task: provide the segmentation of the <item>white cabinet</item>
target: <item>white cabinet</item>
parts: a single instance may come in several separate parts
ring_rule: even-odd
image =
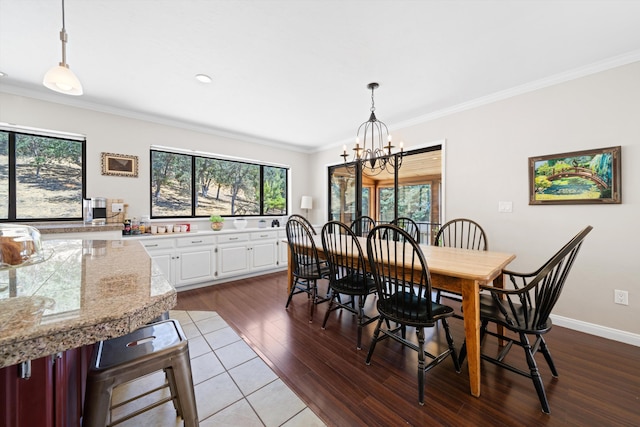
[[[259,231],[249,232],[222,235],[218,236],[218,273],[216,277],[221,278],[236,276],[259,271],[273,269],[278,266],[278,243],[277,245],[278,233],[276,230]]]
[[[175,285],[176,287],[213,280],[215,277],[216,256],[215,258],[215,236],[177,237],[176,242],[177,249],[176,254]]]
[[[174,277],[174,269],[175,271],[174,260],[175,256],[174,243],[173,239],[146,239],[141,241],[141,243],[154,262],[153,268],[159,269],[167,280],[173,285],[175,284]]]
[[[239,233],[237,234],[227,234],[218,236],[218,246],[217,250],[218,256],[218,269],[216,277],[221,278],[247,273],[250,268],[249,247],[250,249],[249,237],[249,233]]]
[[[252,270],[257,270],[270,269],[276,267],[278,258],[277,231],[261,231],[251,233],[251,244],[249,249],[250,255],[250,263]]]
[[[287,268],[288,246],[285,240],[285,231],[281,229],[255,229],[237,230],[226,232],[197,232],[186,234],[143,236],[136,236],[153,260],[153,268],[163,275],[175,287],[180,290],[220,283],[238,278],[249,277]]]
[[[141,240],[141,242],[153,260],[156,268],[160,270],[168,281],[177,288],[187,285],[209,281],[215,279],[215,267],[216,263],[215,252],[215,236],[190,236],[189,237],[150,239]]]
[[[288,261],[289,247],[287,241],[282,239],[286,239],[286,232],[283,230],[278,230],[278,238],[277,242],[278,250],[278,266],[283,267],[288,265]]]

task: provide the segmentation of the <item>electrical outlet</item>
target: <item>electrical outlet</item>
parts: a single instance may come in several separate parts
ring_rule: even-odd
[[[112,211],[112,213],[118,213],[123,212],[124,208],[124,204],[122,203],[112,203],[111,207]]]
[[[614,301],[616,304],[627,305],[629,304],[628,299],[628,291],[622,290],[614,290]]]

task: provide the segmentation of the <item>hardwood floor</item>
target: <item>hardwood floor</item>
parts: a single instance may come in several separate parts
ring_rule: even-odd
[[[484,426],[566,426],[640,426],[640,348],[555,326],[546,338],[560,376],[553,379],[541,354],[536,356],[551,407],[551,415],[543,414],[531,380],[482,361],[482,393],[480,399],[470,395],[466,363],[457,375],[450,358],[425,374],[425,406],[419,406],[417,399],[417,356],[415,352],[390,340],[378,343],[370,367],[364,363],[375,322],[363,330],[363,350],[356,350],[356,319],[349,313],[332,312],[325,331],[320,328],[328,304],[318,304],[313,323],[308,323],[308,308],[306,294],[295,295],[288,310],[284,308],[287,297],[286,272],[282,272],[179,293],[177,310],[214,310],[247,341],[291,389],[295,391],[319,417],[331,426],[467,425]],[[463,340],[462,322],[453,318],[450,322],[458,350]],[[439,328],[425,333],[434,335],[435,345],[445,345],[444,337]],[[508,360],[525,362],[522,349],[514,348]],[[495,351],[498,345],[489,336],[483,351]],[[374,297],[367,300],[367,311],[375,312]],[[318,284],[324,293],[326,281]]]

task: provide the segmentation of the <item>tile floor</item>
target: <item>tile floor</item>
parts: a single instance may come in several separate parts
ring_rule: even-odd
[[[179,321],[189,341],[189,348],[200,427],[220,426],[263,427],[281,426],[288,427],[303,426],[308,427],[325,425],[278,377],[270,368],[236,333],[215,311],[170,311],[170,317]],[[172,403],[168,402],[124,422],[119,426],[183,426],[182,419],[177,417]],[[160,371],[115,388],[113,395],[113,406],[147,390],[155,388],[165,382],[164,373]],[[167,388],[112,409],[112,419],[116,420],[126,414],[169,395]]]

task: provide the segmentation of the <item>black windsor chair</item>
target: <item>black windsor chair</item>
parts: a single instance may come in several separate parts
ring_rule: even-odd
[[[350,227],[353,232],[358,236],[362,237],[366,237],[371,229],[376,226],[375,220],[368,216],[364,215],[357,218],[351,223]]]
[[[321,328],[325,329],[331,312],[340,309],[345,309],[357,315],[357,350],[361,349],[362,330],[364,326],[376,320],[378,316],[371,317],[364,314],[364,307],[366,298],[369,294],[377,292],[374,280],[367,271],[368,267],[364,257],[362,248],[355,233],[346,225],[337,221],[331,221],[324,225],[321,235],[325,255],[329,268],[329,285],[331,289],[331,299]],[[343,302],[339,299],[341,294],[350,296],[351,300]],[[355,307],[356,297],[359,305]]]
[[[453,313],[453,308],[431,301],[431,279],[425,258],[418,244],[409,233],[393,225],[378,225],[369,234],[367,240],[367,249],[371,272],[375,280],[378,297],[377,306],[380,316],[373,335],[366,361],[369,366],[377,343],[389,337],[418,352],[418,384],[419,404],[424,405],[424,373],[444,360],[451,355],[456,372],[460,373],[460,367],[447,320]],[[425,337],[424,328],[437,326],[438,321],[442,324],[446,337],[448,348],[437,356],[425,351]],[[404,332],[407,326],[416,327],[418,345],[406,339]],[[388,325],[390,321],[395,322],[396,326],[393,330]],[[382,328],[383,321],[387,321],[387,329]],[[432,360],[426,364],[425,356]]]
[[[393,220],[391,224],[396,226],[405,231],[418,243],[420,243],[420,231],[418,226],[416,222],[410,218],[406,217],[400,217]]]
[[[482,227],[476,222],[472,220],[463,218],[458,218],[447,222],[440,228],[434,240],[434,246],[449,247],[486,251],[488,250],[488,243],[486,235]],[[448,291],[443,291],[437,290],[435,301],[439,302],[442,295],[450,299],[460,302],[462,301],[461,295]],[[459,314],[454,314],[455,317],[462,318]]]
[[[286,224],[286,232],[293,265],[292,271],[294,279],[294,283],[291,287],[285,308],[288,308],[294,294],[305,292],[311,301],[309,309],[309,322],[311,323],[313,319],[313,311],[315,305],[329,300],[329,298],[318,298],[317,281],[328,277],[329,271],[328,267],[325,263],[320,261],[314,241],[312,232],[306,224],[298,219],[290,217]]]
[[[593,229],[588,226],[573,238],[539,269],[531,273],[524,274],[505,270],[504,273],[509,279],[512,289],[481,286],[490,292],[480,296],[481,341],[487,334],[506,341],[505,346],[495,358],[485,354],[481,354],[482,359],[532,379],[544,413],[550,413],[550,409],[540,374],[534,357],[538,350],[542,352],[554,377],[559,376],[543,336],[552,329],[552,322],[549,316],[559,298],[565,282],[586,235]],[[504,361],[514,343],[523,348],[529,369],[529,373]],[[489,323],[495,323],[515,333],[518,338],[510,337],[489,331],[487,327]],[[466,345],[463,344],[460,355],[461,362],[466,357]],[[528,336],[535,336],[535,343],[531,345]]]

